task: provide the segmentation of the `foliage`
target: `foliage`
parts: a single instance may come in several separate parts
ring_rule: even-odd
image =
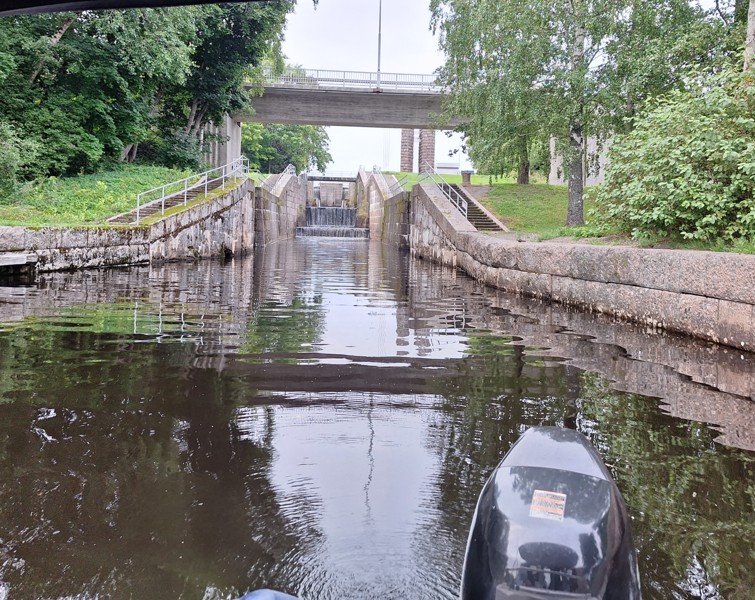
[[[637,238],[653,236],[711,241],[720,238],[726,240],[755,237],[755,89],[752,78],[728,70],[712,79],[701,78],[690,91],[674,91],[651,105],[647,113],[635,119],[631,133],[617,138],[610,152],[611,162],[605,184],[595,191],[596,211],[594,217],[605,225],[619,228]]]
[[[293,164],[300,171],[307,171],[313,167],[323,172],[332,159],[328,151],[328,136],[326,130],[322,127],[306,125],[291,125],[244,123],[242,131],[242,153],[249,159],[252,166],[268,173],[278,173],[283,171],[288,164]]]
[[[293,7],[293,0],[275,0],[262,3],[226,4],[168,8],[73,12],[0,18],[0,81],[4,89],[0,99],[0,121],[12,126],[20,139],[37,141],[36,173],[21,168],[20,175],[27,179],[37,175],[73,175],[95,171],[111,160],[134,161],[141,143],[148,159],[170,165],[198,167],[207,140],[202,131],[209,122],[219,122],[225,113],[245,107],[249,97],[243,86],[250,68],[259,62],[281,33],[286,13]]]
[[[99,222],[111,216],[134,208],[136,194],[164,183],[188,176],[190,172],[173,170],[156,166],[140,166],[124,164],[112,170],[74,178],[61,178],[51,177],[21,186],[5,195],[0,195],[0,225],[76,225]]]
[[[38,143],[32,139],[19,137],[14,127],[0,120],[0,194],[10,192],[16,183],[18,174],[25,168],[31,167],[35,160],[38,150]]]
[[[676,421],[668,415],[662,416],[650,407],[647,398],[615,392],[604,379],[586,372],[582,377],[584,422],[600,423],[599,430],[588,434],[595,446],[603,450],[605,462],[610,465],[632,516],[632,532],[637,549],[644,588],[643,595],[658,598],[718,597],[736,600],[750,598],[754,580],[752,571],[746,566],[753,555],[751,540],[755,532],[755,523],[752,518],[755,489],[751,483],[755,462],[750,452],[723,447],[715,443],[716,430],[699,422]],[[697,595],[707,587],[709,594]]]
[[[568,225],[581,223],[585,136],[605,139],[653,95],[684,85],[684,68],[690,64],[706,65],[714,71],[736,46],[728,35],[721,35],[726,26],[686,0],[590,0],[547,2],[543,0],[516,2],[509,0],[432,0],[434,25],[440,32],[441,46],[447,58],[439,76],[450,92],[446,113],[469,120],[465,128],[473,153],[485,168],[501,173],[509,172],[513,164],[522,162],[534,145],[541,148],[550,136],[555,136],[569,174]]]

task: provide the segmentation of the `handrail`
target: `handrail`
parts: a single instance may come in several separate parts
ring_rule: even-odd
[[[451,187],[439,173],[435,169],[430,163],[423,162],[420,167],[420,175],[418,179],[418,183],[422,183],[431,180],[448,199],[462,214],[466,219],[468,214],[468,202],[464,197]]]
[[[165,214],[165,199],[183,194],[183,205],[187,206],[187,198],[189,190],[196,189],[203,185],[205,197],[208,191],[208,185],[221,180],[221,188],[225,190],[225,183],[228,179],[248,176],[249,170],[249,162],[246,157],[242,156],[226,164],[179,180],[177,180],[137,194],[136,219],[136,225],[140,222],[142,208],[161,202],[161,215]],[[143,202],[144,198],[159,191],[160,195],[154,199]],[[220,175],[211,179],[211,175],[219,171]]]
[[[397,195],[402,192],[406,191],[405,186],[408,180],[408,174],[404,174],[401,178],[395,178],[395,182],[390,186],[389,190],[392,197]]]
[[[271,178],[266,179],[263,184],[263,188],[276,196],[279,195],[283,188],[284,175],[297,176],[297,170],[295,166],[289,163],[283,171],[278,176],[274,181],[275,182],[270,181]]]
[[[296,68],[288,68],[279,73],[272,66],[265,66],[261,68],[263,83],[270,86],[295,87],[332,87],[370,89],[386,89],[440,93],[442,88],[438,85],[436,75],[428,74],[418,74],[374,72],[341,70],[331,70]]]

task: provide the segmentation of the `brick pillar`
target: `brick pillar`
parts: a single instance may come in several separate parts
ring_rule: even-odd
[[[419,147],[419,172],[427,172],[427,165],[430,165],[434,170],[435,166],[435,130],[427,129],[422,129],[420,132]]]
[[[401,147],[400,170],[402,172],[413,172],[414,156],[414,129],[402,129],[401,134]]]

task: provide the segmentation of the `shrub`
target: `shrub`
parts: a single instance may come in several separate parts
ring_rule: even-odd
[[[676,91],[656,101],[645,114],[635,118],[631,132],[617,138],[611,148],[605,183],[591,192],[597,206],[591,213],[591,220],[630,233],[636,238],[655,236],[708,241],[755,237],[755,84],[751,76],[727,71],[708,81],[697,80],[689,91]]]
[[[30,138],[20,138],[13,126],[0,120],[0,193],[8,193],[17,182],[18,176],[22,170],[34,162],[38,153],[38,143]]]

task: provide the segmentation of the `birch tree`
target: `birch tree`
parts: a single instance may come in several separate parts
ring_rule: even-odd
[[[440,45],[447,57],[439,76],[449,92],[446,107],[448,114],[468,119],[465,129],[473,145],[520,150],[524,140],[555,136],[567,170],[568,196],[567,226],[583,224],[583,193],[586,164],[585,141],[588,134],[602,141],[649,93],[673,86],[677,76],[672,59],[676,43],[692,23],[704,20],[705,14],[682,0],[432,0],[433,28],[440,33]],[[658,62],[646,65],[642,55],[655,56]],[[640,77],[638,72],[656,74],[651,77]],[[699,60],[706,60],[701,51]]]

